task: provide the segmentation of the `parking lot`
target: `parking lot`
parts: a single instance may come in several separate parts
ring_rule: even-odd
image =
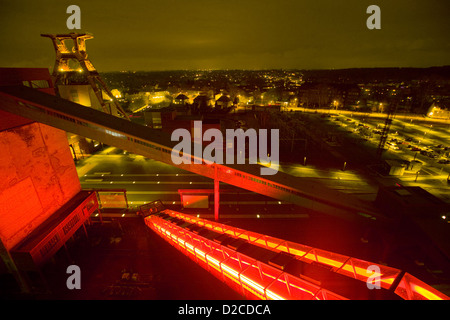
[[[424,166],[433,166],[443,170],[448,170],[448,164],[450,164],[450,141],[449,124],[443,124],[429,123],[424,119],[423,121],[413,120],[407,121],[394,118],[391,125],[385,147],[387,157],[410,161],[417,160],[424,162]],[[320,117],[333,126],[335,131],[339,133],[346,133],[354,139],[359,140],[360,144],[372,147],[372,149],[378,147],[384,126],[385,119],[359,115],[354,116],[333,114],[327,115],[325,114]]]

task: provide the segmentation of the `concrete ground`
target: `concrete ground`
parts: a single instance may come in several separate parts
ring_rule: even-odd
[[[242,297],[170,245],[147,227],[140,218],[120,218],[112,220],[105,220],[102,224],[96,223],[88,228],[89,239],[82,232],[77,239],[68,245],[69,259],[62,248],[54,260],[45,266],[44,271],[47,281],[53,293],[46,297],[53,299],[73,299],[92,300],[115,299],[122,300],[126,299],[141,300],[191,300],[242,299]],[[81,290],[69,290],[66,285],[66,280],[70,275],[66,273],[67,265],[75,264],[80,267],[81,275]]]

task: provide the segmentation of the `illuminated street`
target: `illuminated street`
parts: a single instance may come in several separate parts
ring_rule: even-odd
[[[106,149],[84,159],[78,164],[77,169],[83,188],[114,189],[126,189],[130,206],[137,206],[160,199],[166,204],[181,204],[178,189],[194,188],[207,189],[213,188],[213,180],[194,174],[136,155],[124,154],[123,150],[107,147]],[[362,197],[373,197],[377,194],[375,187],[371,186],[358,174],[347,171],[335,170],[337,171],[319,169],[309,166],[286,164],[282,164],[279,170],[298,178],[317,180],[334,189],[347,193],[358,194]],[[231,194],[227,193],[221,199],[221,203],[233,205],[237,203],[244,204],[250,204],[279,203],[273,199],[240,189],[234,188],[235,192]]]
[[[78,167],[78,172],[83,188],[112,189],[126,189],[129,206],[134,208],[153,201],[161,200],[167,205],[173,205],[180,206],[180,198],[179,189],[212,189],[214,184],[213,180],[158,162],[136,155],[124,154],[123,150],[109,147],[102,151],[86,159]],[[221,198],[221,205],[234,205],[238,203],[243,205],[266,204],[278,204],[278,201],[242,189],[232,188],[233,192],[224,194]]]

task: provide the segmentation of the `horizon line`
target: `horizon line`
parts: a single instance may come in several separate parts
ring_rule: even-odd
[[[102,71],[98,71],[99,73],[118,72],[116,73],[133,72],[177,72],[181,71],[185,72],[192,71],[209,71],[207,72],[216,71],[251,71],[255,72],[262,71],[332,71],[353,70],[376,69],[420,69],[443,68],[450,67],[450,64],[446,65],[434,65],[426,67],[388,67],[358,67],[336,68],[313,68],[309,69],[305,68],[285,68],[247,69],[232,68],[214,69],[213,68],[209,69],[200,68],[198,69],[172,69],[156,70],[158,69],[150,70],[120,70]]]

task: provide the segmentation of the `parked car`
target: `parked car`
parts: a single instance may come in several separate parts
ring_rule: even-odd
[[[396,150],[400,149],[399,148],[395,143],[389,142],[391,143],[388,143],[389,148]]]

